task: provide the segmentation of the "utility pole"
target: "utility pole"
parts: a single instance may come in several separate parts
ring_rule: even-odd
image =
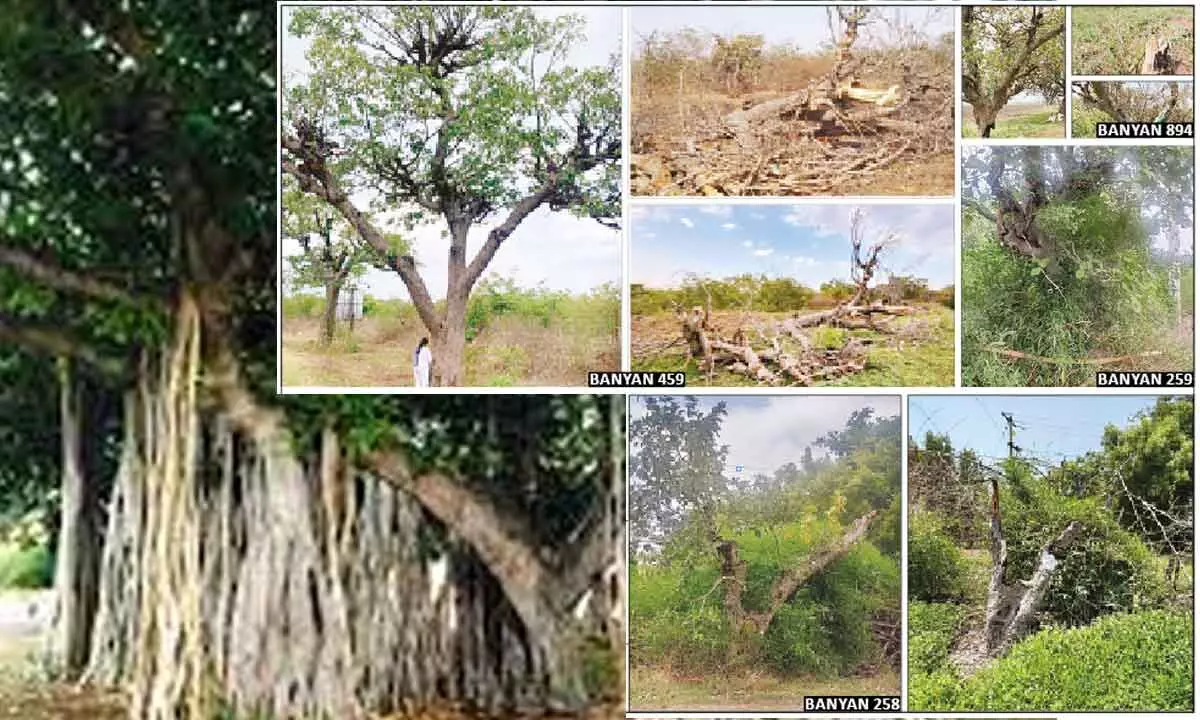
[[[1015,444],[1015,433],[1016,423],[1012,413],[1000,412],[1008,427],[1008,444],[1009,457],[1012,458],[1021,451],[1021,448]]]

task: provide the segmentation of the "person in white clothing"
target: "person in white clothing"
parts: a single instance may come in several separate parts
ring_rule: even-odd
[[[413,360],[413,366],[415,382],[415,387],[429,387],[432,362],[432,356],[427,337],[422,337],[414,353]]]

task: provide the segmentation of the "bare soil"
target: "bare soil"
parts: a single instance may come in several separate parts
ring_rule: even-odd
[[[631,187],[633,195],[774,196],[835,195],[952,195],[954,176],[952,65],[933,53],[888,56],[886,52],[870,58],[861,74],[862,89],[885,91],[904,80],[899,65],[906,61],[921,84],[888,118],[887,126],[857,121],[832,108],[821,127],[787,115],[755,122],[748,132],[738,136],[728,134],[726,119],[738,110],[750,113],[764,104],[795,96],[817,86],[832,61],[810,63],[810,74],[785,87],[753,88],[743,92],[706,83],[660,86],[635,72],[632,100]]]

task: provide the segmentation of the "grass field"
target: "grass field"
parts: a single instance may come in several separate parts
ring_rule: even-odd
[[[537,321],[520,317],[501,317],[466,345],[465,385],[473,386],[549,386],[586,384],[586,371],[620,368],[619,335],[595,333],[567,318],[552,321],[545,328]],[[412,349],[428,331],[419,322],[367,317],[357,323],[352,336],[343,327],[332,345],[323,349],[316,340],[320,322],[306,318],[285,318],[283,324],[282,381],[285,386],[361,387],[366,386],[400,387],[413,385],[411,362]]]
[[[890,336],[867,330],[846,331],[850,335],[872,340],[864,371],[836,379],[828,386],[952,386],[954,382],[954,312],[943,305],[923,305],[915,315],[895,319],[893,326],[898,332]],[[631,358],[633,370],[650,371],[686,370],[688,385],[708,385],[707,376],[693,361],[688,363],[686,347],[681,343],[656,353],[637,351],[639,347],[660,347],[680,336],[679,321],[670,313],[658,313],[647,316],[633,316],[632,339],[635,350]],[[713,323],[722,334],[730,334],[741,324],[751,327],[756,322],[778,321],[789,317],[791,313],[754,313],[747,315],[738,311],[718,311],[713,313]],[[748,386],[756,383],[744,375],[718,370],[711,381],[714,386]]]
[[[1011,103],[1002,109],[998,115],[996,125],[989,138],[999,139],[1012,138],[1064,138],[1065,124],[1061,119],[1052,123],[1047,121],[1057,112],[1057,108],[1050,105]],[[962,116],[962,137],[967,138],[979,138],[978,131],[972,118],[970,105],[963,104],[961,108]]]
[[[588,370],[618,370],[620,362],[620,299],[614,285],[604,286],[582,295],[485,283],[472,294],[467,314],[467,340],[463,383],[468,386],[564,386],[585,384]],[[333,344],[322,346],[318,341],[322,299],[298,294],[284,299],[282,329],[282,383],[287,386],[361,387],[366,386],[401,387],[414,385],[411,364],[412,353],[419,340],[430,335],[410,304],[401,300],[387,300],[369,297],[364,300],[364,316],[351,329],[348,323],[339,323]]]
[[[722,675],[706,677],[677,676],[665,668],[634,667],[631,672],[630,693],[630,707],[634,710],[685,711],[720,710],[743,711],[801,711],[804,695],[899,695],[900,681],[897,673],[885,672],[869,677],[835,678],[780,678],[767,674]]]
[[[1072,70],[1077,75],[1123,75],[1140,74],[1146,41],[1160,36],[1170,41],[1171,53],[1180,63],[1174,74],[1191,74],[1193,70],[1194,12],[1191,7],[1159,7],[1099,6],[1077,8],[1072,11]]]

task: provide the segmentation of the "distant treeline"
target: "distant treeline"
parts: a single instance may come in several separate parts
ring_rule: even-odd
[[[770,278],[765,275],[742,274],[718,280],[689,278],[678,288],[649,288],[639,283],[631,283],[631,312],[635,315],[647,315],[670,310],[676,305],[683,307],[704,306],[710,297],[713,310],[746,309],[765,312],[783,312],[806,308],[832,307],[851,298],[855,291],[855,284],[846,281],[834,280],[823,283],[816,290],[789,278]],[[908,302],[935,302],[954,308],[954,285],[935,290],[930,288],[926,280],[910,276],[891,276],[888,281],[868,290],[867,302],[880,301],[889,303]]]

